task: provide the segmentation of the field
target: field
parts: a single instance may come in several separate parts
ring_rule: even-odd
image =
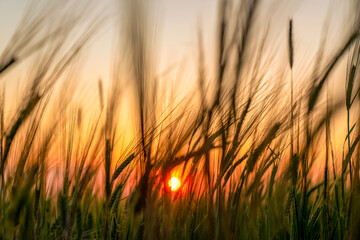
[[[315,58],[298,59],[297,19],[290,17],[286,23],[286,35],[277,36],[287,44],[277,44],[269,37],[270,27],[259,24],[263,11],[264,0],[219,0],[215,31],[215,49],[209,50],[200,23],[197,30],[194,58],[196,65],[191,73],[195,80],[193,90],[180,98],[166,82],[188,83],[180,74],[172,74],[157,72],[159,57],[155,49],[157,38],[152,1],[138,0],[117,1],[122,15],[118,21],[90,1],[32,1],[7,45],[0,47],[0,239],[287,239],[360,239],[360,1],[349,0],[349,21],[341,25],[342,32],[331,38],[327,36],[327,30],[332,28],[332,21],[325,21]],[[92,87],[91,101],[81,99],[87,89],[75,87],[81,63],[92,40],[114,22],[122,26],[113,47],[109,78],[89,77],[97,80],[97,85]],[[286,51],[286,62],[281,62],[273,53]],[[274,6],[282,10],[276,0]]]

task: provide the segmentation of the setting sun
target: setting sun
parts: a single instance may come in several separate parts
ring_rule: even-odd
[[[171,191],[176,191],[180,188],[181,184],[180,180],[176,177],[171,177],[171,178],[168,183],[169,187],[170,187]]]

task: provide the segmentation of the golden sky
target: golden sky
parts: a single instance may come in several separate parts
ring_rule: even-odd
[[[215,71],[212,67],[216,60],[215,56],[218,0],[154,0],[152,28],[156,36],[154,46],[154,57],[157,75],[166,74],[161,81],[163,87],[176,89],[175,96],[186,96],[196,85],[197,52],[198,48],[197,33],[199,25],[202,30],[204,42],[206,71],[208,79],[212,79]],[[330,23],[327,40],[329,49],[336,46],[346,30],[341,27],[352,17],[348,16],[349,8],[348,1],[330,0],[306,0],[302,1],[294,0],[262,0],[258,14],[256,26],[260,33],[269,29],[269,51],[275,52],[277,64],[286,66],[288,56],[287,49],[287,40],[288,22],[290,18],[294,18],[294,34],[295,50],[294,73],[295,80],[299,79],[314,60],[316,52],[319,46],[320,38],[326,17],[328,16]],[[116,49],[116,36],[123,20],[122,11],[115,0],[97,1],[96,9],[105,7],[103,14],[109,15],[109,22],[95,37],[86,48],[82,59],[81,72],[74,78],[80,87],[76,93],[86,100],[85,106],[90,108],[94,106],[98,107],[98,78],[103,79],[106,91],[111,74],[111,61],[115,51],[119,51],[119,55],[123,54],[120,49]],[[21,0],[0,0],[0,30],[0,50],[5,47],[16,28],[27,5],[31,1]],[[16,92],[21,91],[26,73],[26,66],[22,66],[25,71],[9,71],[1,81],[6,81],[7,88],[13,87],[12,95],[16,96]],[[341,81],[334,81],[334,90],[344,92],[345,84]],[[128,112],[130,107],[124,103],[121,111]],[[128,118],[124,122],[131,122],[131,116],[127,114]],[[344,77],[343,72],[337,71],[338,75]],[[12,106],[9,106],[8,111],[13,111]],[[325,53],[331,55],[331,51]]]

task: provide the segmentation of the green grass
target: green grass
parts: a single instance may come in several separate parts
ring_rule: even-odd
[[[28,59],[36,66],[30,75],[16,112],[11,115],[5,109],[5,102],[10,100],[3,85],[0,101],[0,152],[1,160],[0,239],[360,239],[360,197],[360,128],[355,109],[359,108],[360,25],[352,26],[337,48],[319,50],[318,59],[313,64],[315,69],[308,79],[296,75],[292,68],[297,66],[294,19],[289,21],[288,38],[289,62],[284,65],[281,73],[268,79],[272,59],[264,50],[268,40],[262,28],[254,24],[261,1],[219,1],[219,8],[215,76],[210,80],[205,66],[206,52],[203,48],[203,37],[199,29],[198,89],[179,103],[166,105],[154,70],[157,56],[153,50],[153,26],[148,22],[150,13],[142,0],[134,0],[125,5],[128,13],[125,33],[119,47],[124,43],[128,52],[114,57],[114,70],[108,94],[104,93],[103,80],[98,82],[100,113],[89,119],[83,117],[87,113],[70,100],[60,101],[60,108],[53,103],[60,78],[71,74],[87,42],[104,23],[89,10],[81,12],[56,5],[30,8],[21,25],[0,58],[0,81],[6,81],[6,73],[20,71],[19,63]],[[124,138],[119,132],[121,98],[124,88],[120,69],[125,62],[130,72],[126,78],[132,85],[135,98],[132,104],[138,130],[132,145],[124,147],[119,139]],[[341,81],[345,82],[345,98],[333,104],[328,87],[330,74],[349,52],[348,72]],[[342,152],[334,152],[334,118],[342,109],[346,109],[346,136]],[[183,182],[178,192],[170,192],[167,183],[174,170]],[[60,20],[67,16],[50,35],[46,34],[48,15]],[[299,92],[294,86],[296,79],[302,79],[307,85],[306,91]],[[61,92],[60,99],[71,99],[66,90]],[[283,83],[290,80],[290,92]],[[323,51],[333,52],[325,59]],[[53,118],[48,115],[54,111],[58,113]],[[312,174],[321,173],[317,181]]]

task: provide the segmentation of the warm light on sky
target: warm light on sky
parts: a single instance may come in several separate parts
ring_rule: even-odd
[[[196,87],[197,52],[198,48],[197,31],[201,26],[204,42],[206,73],[208,79],[212,79],[215,71],[212,67],[216,61],[215,56],[218,0],[154,0],[153,26],[150,26],[156,35],[153,52],[157,74],[160,75],[166,72],[166,76],[161,79],[160,86],[170,89],[176,89],[175,95],[180,99]],[[328,47],[338,44],[339,34],[344,34],[343,23],[348,21],[348,15],[349,7],[345,1],[318,0],[296,1],[266,1],[262,0],[258,14],[256,27],[261,34],[269,28],[269,50],[275,52],[279,65],[286,64],[288,56],[287,49],[287,40],[288,22],[289,18],[294,18],[294,31],[295,53],[294,77],[301,76],[303,71],[308,68],[314,58],[319,45],[320,38],[326,16],[329,14],[330,24],[328,35]],[[107,0],[97,4],[99,8],[106,6],[104,13],[109,15],[109,23],[99,32],[86,49],[82,59],[81,72],[75,79],[79,86],[79,98],[85,99],[84,107],[88,109],[94,106],[98,107],[98,99],[97,86],[99,78],[103,79],[107,90],[111,73],[111,63],[116,47],[116,35],[123,19],[116,0]],[[5,47],[19,22],[28,1],[22,0],[1,0],[0,5],[0,15],[2,19],[0,23],[0,50]],[[21,91],[26,72],[22,71],[20,76],[10,70],[2,79],[6,79],[7,88],[13,88],[12,95],[16,96],[16,92]],[[129,113],[131,107],[126,103],[122,103],[122,113]],[[344,89],[344,82],[335,82],[334,89]],[[122,120],[126,126],[132,120],[130,114],[126,114],[127,118]],[[121,23],[116,25],[118,15]],[[342,77],[343,72],[337,73]],[[294,85],[299,86],[299,81]],[[11,105],[8,110],[12,111]],[[22,66],[25,70],[27,66]]]

